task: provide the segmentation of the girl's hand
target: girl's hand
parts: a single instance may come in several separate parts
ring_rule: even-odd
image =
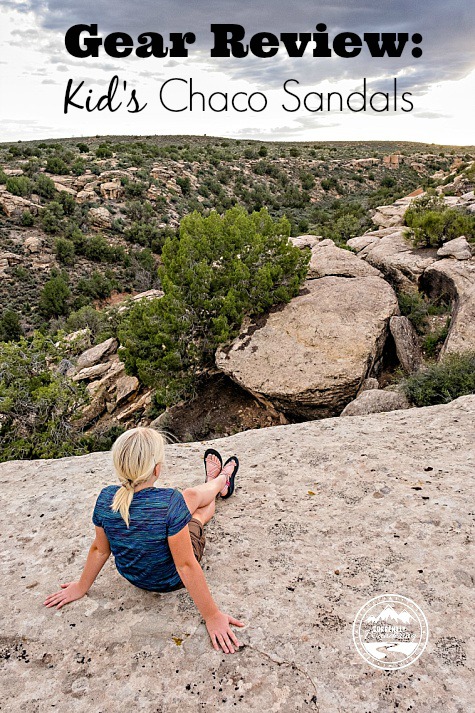
[[[68,582],[70,583],[61,584],[61,590],[51,595],[45,600],[44,605],[47,607],[51,607],[55,606],[58,610],[66,604],[81,598],[86,594],[86,591],[80,586],[78,582]]]
[[[245,624],[230,616],[222,612],[218,611],[217,613],[206,620],[206,626],[214,649],[218,651],[222,650],[225,653],[234,653],[235,649],[239,648],[241,644],[237,639],[234,633],[230,627],[230,624],[240,627],[244,626]]]

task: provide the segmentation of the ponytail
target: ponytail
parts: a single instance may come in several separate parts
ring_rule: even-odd
[[[121,486],[114,497],[111,508],[115,512],[119,511],[128,528],[130,523],[130,507],[134,494],[134,487],[146,482],[152,475],[157,465],[161,465],[164,460],[164,440],[161,434],[154,429],[141,427],[129,430],[122,434],[115,442],[112,448],[112,455],[114,464]]]

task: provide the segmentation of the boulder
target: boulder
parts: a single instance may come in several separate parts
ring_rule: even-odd
[[[73,378],[73,381],[90,381],[96,379],[105,374],[109,370],[110,366],[110,362],[105,362],[81,369]]]
[[[218,505],[214,519],[206,527],[207,544],[202,565],[217,605],[246,623],[236,633],[243,646],[235,655],[224,655],[212,649],[202,618],[185,590],[160,595],[135,588],[118,574],[111,557],[86,596],[58,610],[43,607],[46,596],[59,589],[59,582],[78,580],[94,535],[91,514],[99,491],[107,485],[118,484],[108,451],[54,460],[0,463],[3,520],[0,534],[3,566],[0,588],[5,615],[2,622],[2,707],[12,713],[65,713],[181,712],[294,713],[391,713],[412,708],[413,713],[468,713],[473,707],[472,629],[474,540],[469,535],[473,526],[473,425],[475,421],[475,396],[467,396],[446,405],[253,430],[215,441],[167,445],[167,466],[156,485],[182,489],[202,483],[202,457],[207,446],[242,458],[234,496]],[[386,592],[409,596],[424,612],[430,627],[428,647],[413,665],[391,672],[380,671],[361,659],[353,644],[352,629],[357,611],[372,598]]]
[[[472,255],[471,248],[465,236],[461,236],[447,242],[437,251],[437,256],[442,257],[451,257],[460,260],[469,260]]]
[[[381,276],[380,272],[350,251],[339,248],[330,240],[325,241],[313,245],[307,278],[310,279],[333,275],[345,277],[354,277]]]
[[[419,369],[423,361],[418,337],[415,329],[410,320],[404,316],[393,316],[390,320],[390,330],[395,344],[397,357],[404,371],[409,374]]]
[[[358,416],[367,415],[373,413],[379,413],[410,408],[410,404],[404,395],[395,391],[375,389],[361,391],[356,399],[350,402],[342,411],[341,416]]]
[[[420,278],[425,269],[436,261],[436,249],[415,249],[410,240],[404,234],[406,230],[399,228],[373,232],[366,246],[359,249],[358,256],[364,259],[371,265],[382,272],[387,280],[399,291],[407,292],[417,290]],[[355,238],[347,242],[351,247],[355,247]],[[370,235],[361,237],[368,239]]]
[[[374,224],[383,228],[402,226],[404,224],[404,220],[403,220],[405,212],[416,196],[406,196],[397,200],[393,204],[384,206],[378,206],[375,213],[372,218]]]
[[[116,402],[118,406],[129,400],[133,396],[136,394],[139,389],[140,385],[139,380],[134,376],[130,376],[126,375],[121,377],[117,380],[116,387]]]
[[[452,316],[448,335],[440,353],[441,358],[446,353],[462,352],[475,349],[475,258],[463,261],[446,258],[436,262],[424,271],[421,280],[421,288],[432,298],[443,296],[453,301]]]
[[[28,210],[35,216],[38,212],[38,206],[30,200],[19,196],[14,195],[4,189],[0,188],[0,208],[7,217],[20,217],[24,212]]]
[[[84,368],[93,366],[107,359],[112,354],[116,352],[118,347],[118,341],[112,337],[99,344],[92,347],[81,354],[77,361],[77,370],[79,371]]]
[[[76,196],[76,202],[81,205],[81,204],[89,202],[93,202],[97,200],[97,195],[95,191],[96,182],[90,183],[85,185],[84,189],[78,192]]]
[[[364,379],[360,388],[359,392],[375,389],[379,389],[379,383],[377,379],[373,377],[369,377],[369,378]]]
[[[42,240],[37,236],[30,236],[23,242],[24,250],[30,254],[36,254],[40,253],[42,246]]]
[[[307,281],[300,295],[283,308],[275,310],[265,318],[249,325],[231,345],[218,351],[216,355],[217,366],[241,386],[256,396],[263,395],[279,410],[300,417],[318,418],[339,414],[346,404],[355,397],[362,382],[370,373],[375,363],[381,356],[387,334],[389,318],[398,312],[397,298],[391,286],[380,277],[361,277],[350,279],[332,276]]]
[[[123,362],[119,361],[116,356],[116,360],[109,363],[109,368],[103,377],[99,380],[93,381],[88,384],[86,388],[91,396],[106,390],[109,394],[114,391],[116,383],[122,375],[125,375],[125,366]]]
[[[120,180],[115,181],[111,181],[100,184],[100,192],[104,199],[109,200],[117,200],[122,196],[123,190]]]
[[[95,208],[91,208],[88,212],[88,216],[89,220],[93,226],[97,228],[104,229],[110,228],[112,223],[112,219],[111,215],[108,210],[104,207],[99,207]]]
[[[322,241],[322,236],[308,235],[303,235],[301,236],[293,237],[289,238],[289,242],[300,249],[309,248],[313,248],[321,239]]]
[[[148,390],[138,398],[130,403],[125,404],[120,411],[116,411],[114,415],[116,420],[122,423],[129,421],[132,417],[136,418],[139,413],[143,413],[151,404],[152,398],[152,394],[151,390]]]

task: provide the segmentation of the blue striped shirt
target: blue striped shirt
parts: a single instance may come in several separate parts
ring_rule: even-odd
[[[172,557],[167,538],[179,532],[188,524],[192,516],[181,493],[177,489],[151,487],[141,490],[134,494],[130,509],[130,523],[128,528],[119,512],[112,512],[111,505],[115,494],[120,486],[111,485],[104,488],[98,496],[92,518],[94,525],[103,528],[108,539],[118,572],[132,584],[145,590],[164,592],[169,591],[181,581]]]

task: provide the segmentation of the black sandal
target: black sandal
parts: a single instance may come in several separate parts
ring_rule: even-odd
[[[210,448],[205,451],[204,456],[205,480],[205,482],[209,482],[209,480],[213,480],[213,478],[209,478],[208,475],[206,467],[207,463],[206,464],[206,459],[208,455],[213,455],[217,457],[220,463],[222,470],[223,464],[222,458],[219,452],[214,449]]]
[[[226,483],[226,486],[228,487],[228,491],[225,496],[221,496],[222,499],[228,499],[234,493],[235,487],[235,477],[238,471],[239,467],[239,462],[237,456],[233,456],[229,458],[224,464],[223,468],[232,461],[235,461],[235,465],[234,469]]]

